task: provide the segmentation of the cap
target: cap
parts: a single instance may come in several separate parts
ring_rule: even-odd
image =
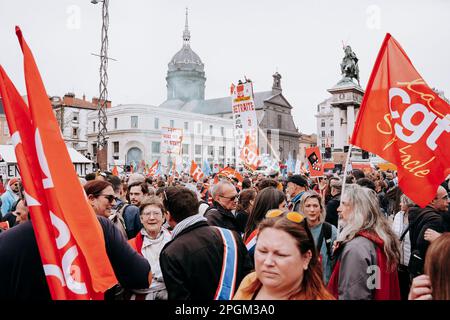
[[[307,187],[308,185],[308,184],[307,180],[300,175],[294,175],[290,177],[289,177],[287,181],[288,183],[290,182],[298,185],[302,187]]]
[[[10,186],[20,181],[19,180],[17,177],[15,177],[11,179],[8,183]]]

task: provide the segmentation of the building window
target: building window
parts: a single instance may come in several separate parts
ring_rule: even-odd
[[[321,123],[321,127],[325,127],[325,120],[322,120]]]
[[[333,127],[334,125],[333,121],[330,122],[330,127]]]
[[[152,144],[152,153],[160,153],[160,142],[157,142],[153,141]]]
[[[114,129],[117,129],[118,127],[118,118],[114,118]]]
[[[277,120],[278,128],[281,129],[282,127],[282,115],[277,115]]]
[[[225,148],[226,147],[222,146],[220,147],[219,148],[219,156],[224,156],[225,154]]]
[[[325,148],[325,142],[323,139],[321,144],[322,148]]]
[[[235,157],[236,151],[235,147],[232,147],[232,156]]]
[[[189,129],[189,123],[188,122],[184,122],[184,129],[187,130]]]
[[[212,136],[213,134],[213,125],[210,125],[209,128],[209,135]]]
[[[154,121],[154,129],[159,129],[159,118],[155,118]]]
[[[195,145],[195,154],[202,154],[202,145]]]
[[[197,134],[201,134],[201,123],[198,123],[196,127],[196,132]]]
[[[182,147],[182,153],[185,154],[189,154],[189,145],[187,144],[183,144]]]
[[[321,131],[321,137],[325,137],[325,131]]]
[[[72,136],[73,138],[77,138],[78,136],[78,129],[76,128],[72,128],[73,132],[72,131]]]
[[[221,127],[221,136],[225,136],[225,128],[223,127]]]
[[[331,148],[334,148],[334,143],[332,143],[331,146]]]
[[[331,130],[331,137],[334,137],[334,130]]]
[[[119,143],[120,142],[116,141],[114,142],[113,143],[113,152],[115,153],[119,153]]]
[[[208,146],[208,156],[214,157],[214,146]]]
[[[73,122],[78,122],[79,113],[78,115],[78,113],[74,113],[72,118]]]
[[[95,143],[92,144],[93,156],[95,157],[97,153],[97,144]]]
[[[97,131],[96,130],[96,123],[97,122],[93,121],[93,132]]]
[[[170,120],[170,127],[173,128],[175,127],[174,120]]]
[[[131,128],[138,128],[138,116],[131,116]]]

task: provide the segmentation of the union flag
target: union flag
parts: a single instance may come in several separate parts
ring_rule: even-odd
[[[450,166],[450,106],[429,87],[417,71],[401,46],[391,35],[387,34],[382,45],[369,80],[354,129],[352,137],[352,144],[374,153],[396,165],[398,169],[398,182],[402,191],[416,203],[422,207],[430,203],[435,196],[438,186],[445,178],[445,173]]]

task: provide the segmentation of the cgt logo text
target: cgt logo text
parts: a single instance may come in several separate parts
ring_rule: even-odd
[[[417,142],[434,123],[434,128],[427,138],[426,143],[428,148],[434,151],[437,147],[436,140],[440,137],[443,132],[450,132],[450,115],[448,114],[440,118],[432,111],[422,104],[418,103],[411,104],[411,99],[409,95],[405,90],[398,88],[391,88],[389,91],[389,106],[392,119],[401,119],[400,123],[394,123],[394,129],[396,136],[406,143],[413,144]],[[395,97],[399,97],[404,104],[410,104],[403,112],[401,116],[397,109],[393,106],[392,101]],[[419,124],[413,123],[413,117],[418,117],[422,119]],[[425,100],[430,101],[430,99]]]

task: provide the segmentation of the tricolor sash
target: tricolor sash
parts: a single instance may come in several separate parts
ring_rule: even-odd
[[[234,294],[236,281],[237,271],[237,244],[234,236],[231,230],[217,227],[222,238],[224,246],[223,264],[220,278],[217,290],[213,300],[231,300]]]
[[[249,254],[254,255],[254,251],[256,246],[256,241],[258,233],[258,229],[255,229],[250,235],[245,242],[246,247]]]

